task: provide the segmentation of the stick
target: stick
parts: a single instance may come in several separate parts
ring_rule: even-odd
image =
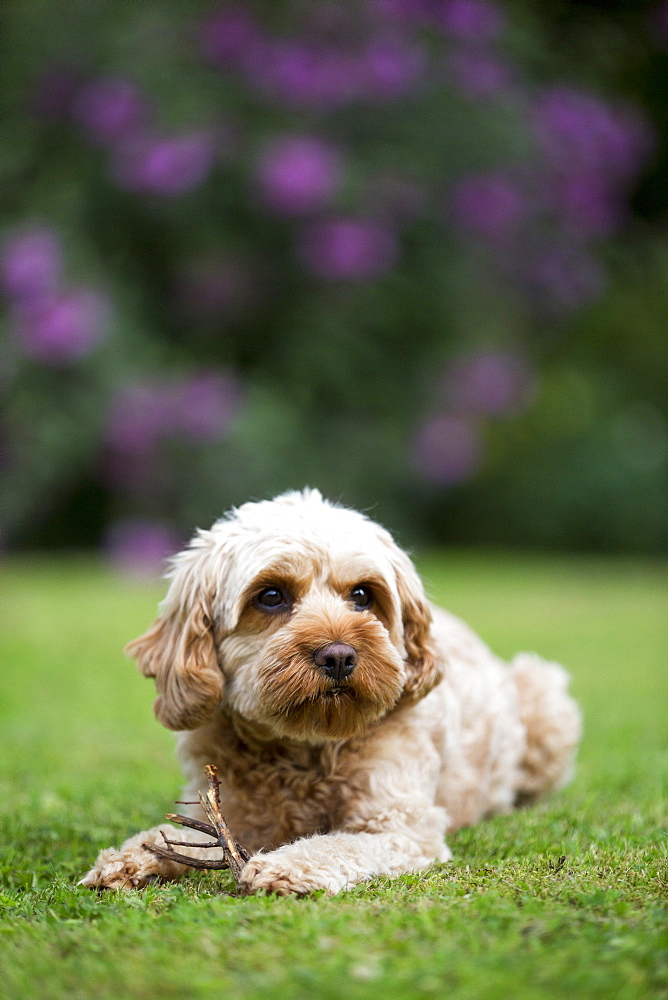
[[[154,854],[172,861],[200,870],[222,870],[228,867],[227,863],[222,860],[218,861],[211,859],[200,859],[185,855],[174,851],[169,847],[162,847],[155,844],[143,843],[142,846],[147,850]]]
[[[241,871],[250,856],[242,846],[237,843],[231,835],[221,811],[220,800],[220,789],[216,766],[207,765],[205,769],[209,785],[206,795],[200,794],[200,803],[207,817],[215,828],[224,857],[228,864],[237,884],[239,884]]]
[[[156,855],[193,868],[217,870],[229,868],[237,885],[240,885],[240,872],[250,857],[246,849],[233,838],[221,812],[220,787],[216,767],[208,764],[205,769],[209,786],[206,795],[199,793],[200,804],[210,823],[203,822],[180,814],[168,813],[165,818],[174,823],[195,830],[212,838],[213,843],[200,843],[170,840],[162,833],[165,844],[165,848],[155,844],[143,843],[143,847]],[[221,847],[223,854],[223,860],[210,860],[195,858],[173,851],[173,845],[203,848]]]
[[[213,844],[209,842],[197,842],[173,840],[166,838],[163,831],[161,831],[165,843],[171,846],[183,846],[197,848],[204,848],[206,849],[219,846],[217,842]]]
[[[165,818],[173,823],[193,829],[205,834],[217,840],[217,833],[215,827],[196,819],[179,814],[167,813]],[[214,844],[211,846],[217,846]]]

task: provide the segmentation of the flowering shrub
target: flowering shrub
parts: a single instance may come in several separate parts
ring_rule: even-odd
[[[104,334],[106,306],[104,296],[90,288],[61,289],[62,251],[58,237],[54,232],[44,228],[22,230],[7,240],[0,264],[3,287],[12,312],[12,321],[18,350],[26,356],[47,364],[57,365],[75,361],[94,351]]]
[[[386,521],[449,536],[648,546],[656,526],[653,514],[632,513],[597,530],[597,508],[610,508],[610,494],[601,488],[577,524],[561,484],[596,495],[584,455],[620,468],[615,502],[621,510],[639,483],[585,420],[556,467],[552,444],[572,422],[568,391],[610,427],[636,399],[626,385],[623,360],[596,381],[590,353],[615,295],[610,263],[633,226],[632,195],[656,147],[653,126],[637,104],[540,73],[515,42],[513,17],[493,0],[367,0],[363,3],[249,4],[69,5],[15,5],[4,39],[8,54],[31,37],[32,60],[12,67],[13,205],[5,214],[0,279],[5,305],[5,387],[12,406],[2,434],[8,490],[6,535],[11,542],[104,542],[120,565],[151,563],[195,523],[207,523],[231,502],[310,482],[357,505],[383,500]],[[665,464],[664,427],[649,383],[642,403],[656,458],[643,474],[657,477]],[[535,505],[525,476],[540,482],[544,516],[527,517],[516,497]],[[561,413],[552,406],[560,380],[567,386]],[[495,510],[506,528],[488,531]]]

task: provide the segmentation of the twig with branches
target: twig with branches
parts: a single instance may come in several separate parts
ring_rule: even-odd
[[[142,846],[154,854],[190,867],[202,870],[230,870],[237,886],[240,884],[240,873],[250,856],[244,847],[233,838],[221,811],[220,794],[220,784],[216,767],[208,764],[205,769],[209,786],[206,794],[199,792],[199,802],[209,822],[205,822],[179,814],[168,813],[165,818],[172,823],[196,830],[212,839],[208,842],[198,842],[171,840],[162,834],[165,843],[164,847],[157,844],[145,843]],[[224,857],[219,860],[215,859],[197,858],[175,851],[175,846],[185,846],[193,848],[221,848]]]

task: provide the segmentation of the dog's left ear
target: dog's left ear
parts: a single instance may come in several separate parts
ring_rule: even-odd
[[[432,616],[420,578],[410,558],[400,549],[393,544],[392,562],[394,566],[402,614],[407,677],[402,697],[403,702],[415,703],[424,697],[442,679],[442,667],[431,632]]]
[[[224,678],[217,659],[213,627],[213,598],[205,572],[206,552],[197,542],[174,559],[172,581],[160,614],[149,630],[126,646],[126,653],[137,660],[138,667],[145,676],[154,677],[158,694],[154,706],[156,717],[167,727],[177,731],[195,728],[211,716],[223,699]]]

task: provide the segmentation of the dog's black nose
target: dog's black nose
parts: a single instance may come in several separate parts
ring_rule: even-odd
[[[352,673],[357,663],[357,655],[355,649],[350,645],[340,642],[332,642],[316,650],[313,656],[315,664],[323,670],[326,675],[335,681],[341,682]]]

